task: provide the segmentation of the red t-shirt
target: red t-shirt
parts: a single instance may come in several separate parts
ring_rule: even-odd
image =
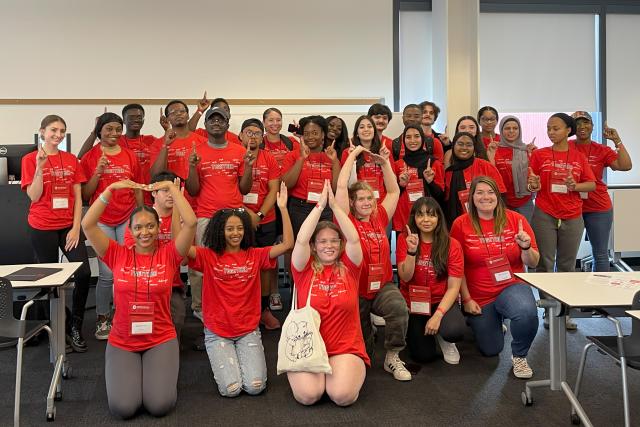
[[[381,146],[386,146],[388,149],[390,153],[392,149],[392,147],[393,139],[387,136],[383,135],[382,136],[380,139],[381,143]]]
[[[86,183],[86,178],[78,160],[75,155],[60,150],[58,155],[49,155],[42,171],[43,177],[43,188],[41,196],[37,202],[31,202],[28,218],[28,223],[32,228],[42,230],[58,230],[67,228],[73,225],[74,208],[75,204],[74,184]],[[27,187],[33,183],[37,162],[36,158],[38,153],[35,151],[23,156],[21,168],[22,172],[21,188],[26,191]],[[53,185],[67,185],[67,208],[53,209]]]
[[[150,184],[151,176],[150,171],[152,164],[151,162],[152,154],[158,151],[163,143],[163,138],[157,138],[151,135],[141,135],[136,138],[130,139],[125,135],[123,133],[118,142],[120,146],[132,150],[136,155],[141,172],[142,179],[141,183]],[[145,204],[149,206],[153,205],[153,201],[150,192],[143,192],[144,196]]]
[[[568,150],[563,152],[552,151],[552,147],[546,147],[535,150],[532,154],[530,161],[530,166],[534,173],[540,176],[541,187],[536,196],[536,207],[554,218],[565,219],[574,219],[582,214],[582,200],[578,191],[569,191],[565,193],[551,192],[552,171],[571,172],[577,183],[592,181],[596,180],[592,170],[585,156],[570,145]]]
[[[530,195],[520,198],[516,197],[513,180],[512,165],[513,153],[513,149],[509,147],[498,147],[495,154],[495,166],[501,176],[506,188],[506,203],[508,207],[513,208],[520,207],[527,203],[532,196]]]
[[[427,243],[420,241],[419,253],[415,261],[414,273],[411,279],[407,282],[400,280],[400,289],[407,303],[410,307],[409,290],[409,286],[427,286],[430,291],[430,300],[431,304],[436,304],[440,302],[448,289],[448,277],[462,278],[464,275],[464,262],[462,249],[460,243],[456,240],[450,237],[447,267],[447,276],[438,279],[431,260],[432,243]],[[398,265],[406,260],[407,254],[406,233],[401,233],[398,238],[396,252],[396,260]]]
[[[319,180],[324,186],[324,180],[327,179],[331,181],[333,177],[332,170],[332,162],[324,152],[318,153],[310,153],[308,157],[304,160],[298,179],[294,187],[289,190],[289,195],[303,200],[307,200],[308,192],[308,184],[310,179]],[[288,152],[284,160],[282,168],[283,174],[291,169],[295,163],[300,157],[300,150]]]
[[[281,169],[273,155],[269,152],[261,148],[252,169],[252,186],[250,192],[243,196],[243,203],[247,208],[256,213],[259,211],[265,199],[269,192],[269,181],[279,179],[281,174]],[[263,212],[265,215],[259,224],[266,224],[275,221],[276,217],[275,210],[275,206],[267,212]],[[255,200],[258,200],[254,203],[251,203]]]
[[[396,231],[403,231],[408,221],[411,208],[413,203],[410,199],[409,185],[414,185],[409,183],[405,189],[401,188],[401,191],[398,203],[392,219],[392,228]],[[445,178],[444,168],[441,162],[437,160],[431,164],[431,168],[435,171],[434,183],[443,190],[444,188],[444,176]],[[409,176],[409,182],[418,182],[423,183],[422,177],[418,177],[417,168],[407,167],[407,169]],[[402,160],[398,160],[393,165],[397,178],[403,173],[406,163]]]
[[[582,212],[597,212],[608,211],[613,207],[607,190],[607,186],[602,180],[605,168],[610,166],[618,157],[618,153],[611,148],[591,140],[591,144],[577,144],[574,139],[568,142],[586,157],[594,175],[596,184],[596,190],[588,193],[587,199],[582,199],[583,205]]]
[[[304,307],[311,287],[311,306],[319,312],[321,320],[320,332],[325,344],[328,355],[353,354],[363,359],[366,365],[370,367],[370,360],[366,352],[360,323],[358,289],[358,283],[361,267],[354,264],[344,253],[340,259],[345,268],[341,275],[336,266],[324,266],[322,271],[315,276],[312,266],[313,257],[309,260],[303,269],[299,272],[292,264],[292,273],[297,289],[297,303],[298,309]]]
[[[142,182],[142,177],[135,153],[127,148],[121,146],[121,151],[115,155],[106,154],[109,163],[104,169],[102,174],[99,179],[96,190],[91,197],[90,203],[93,203],[108,186],[112,183],[124,180],[131,180],[135,182]],[[136,202],[134,190],[128,189],[120,189],[112,192],[112,196],[109,203],[100,218],[100,222],[109,226],[115,227],[123,223],[128,220],[131,213],[136,206]],[[97,144],[81,158],[81,163],[84,173],[88,181],[94,174],[99,160],[102,155],[101,145]]]
[[[363,153],[365,162],[357,171],[357,180],[369,183],[374,191],[377,191],[379,197],[376,198],[377,203],[380,204],[386,196],[387,191],[384,182],[384,178],[382,166],[375,163],[367,153]],[[349,155],[348,149],[343,151],[341,160],[341,164],[343,167]],[[354,163],[354,168],[357,168]]]
[[[237,144],[242,145],[238,135],[230,131],[226,131],[225,135],[225,139],[229,142],[231,142]],[[198,135],[208,140],[208,132],[203,128],[199,128],[194,132]]]
[[[160,222],[158,238],[158,244],[160,247],[172,242],[172,214],[164,217],[160,217]],[[135,246],[135,239],[131,230],[130,227],[126,227],[124,237],[124,246],[130,249]],[[174,277],[173,282],[173,287],[182,287],[184,286],[180,276],[180,269],[178,268]]]
[[[277,161],[278,165],[282,167],[284,160],[287,154],[291,151],[300,151],[299,142],[295,138],[291,136],[287,137],[291,142],[292,149],[290,151],[280,138],[278,141],[274,142],[269,141],[266,135],[263,137],[264,150],[270,152]]]
[[[262,248],[251,248],[234,253],[225,253],[221,255],[207,248],[196,247],[196,258],[188,263],[190,267],[203,273],[202,298],[202,312],[206,328],[218,335],[227,338],[233,338],[242,336],[255,330],[258,326],[261,314],[261,294],[260,271],[274,268],[277,260],[269,258],[270,246]]]
[[[115,312],[112,328],[109,337],[109,344],[127,351],[144,351],[177,337],[171,316],[170,302],[173,279],[182,259],[176,248],[174,243],[166,244],[158,247],[154,254],[138,254],[110,239],[108,249],[102,258],[103,262],[113,271],[113,294],[114,306],[119,307]],[[153,329],[151,334],[141,335],[131,335],[130,312],[130,304],[136,302],[148,302],[155,302],[153,317]]]
[[[524,265],[521,259],[521,250],[514,239],[518,231],[519,221],[522,221],[524,231],[531,237],[531,244],[533,249],[538,250],[534,233],[525,217],[517,212],[506,209],[506,216],[507,220],[503,232],[499,235],[493,234],[494,220],[480,220],[482,233],[479,237],[473,227],[469,214],[464,214],[455,219],[451,229],[451,236],[460,242],[464,255],[464,269],[466,282],[471,296],[481,307],[494,301],[504,288],[519,281],[514,275],[511,280],[495,285],[485,261],[490,257],[506,254],[513,273],[524,272]]]
[[[200,158],[197,168],[200,184],[200,191],[197,197],[197,218],[211,218],[216,211],[225,208],[236,208],[241,207],[243,198],[239,188],[239,182],[244,172],[244,158],[246,151],[241,145],[228,143],[225,148],[213,148],[207,142],[197,147],[197,153]]]
[[[206,143],[208,139],[190,131],[189,136],[182,138],[176,138],[167,149],[167,156],[166,169],[174,173],[183,180],[188,179],[189,169],[189,157],[193,148],[194,141],[197,147],[204,143]],[[158,155],[164,144],[164,139],[159,139],[157,144],[152,147],[151,159],[154,164]]]
[[[482,139],[483,144],[484,142],[485,148],[488,148],[491,142],[500,142],[500,136],[499,134],[495,134],[493,138],[493,139],[483,136]]]
[[[506,193],[507,191],[501,176],[496,167],[486,160],[479,158],[474,158],[472,165],[465,169],[463,172],[467,188],[470,188],[471,182],[476,176],[488,176],[495,180],[498,186],[500,193]],[[452,171],[445,171],[445,199],[449,199],[450,186],[453,173]]]
[[[359,285],[359,296],[369,300],[373,300],[378,292],[368,292],[370,265],[374,264],[378,264],[382,266],[382,281],[380,285],[380,290],[385,284],[393,281],[393,274],[390,256],[390,245],[386,235],[386,228],[389,222],[388,214],[382,205],[378,205],[376,210],[370,217],[368,222],[358,220],[349,212],[349,218],[356,228],[359,236],[363,255]]]

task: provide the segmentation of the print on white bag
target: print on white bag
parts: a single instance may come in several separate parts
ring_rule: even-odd
[[[292,308],[283,325],[278,347],[277,375],[286,372],[306,372],[331,374],[332,370],[328,358],[326,348],[319,331],[321,321],[319,313],[310,305],[312,284],[309,288],[309,292],[305,307],[297,309],[297,289],[295,285],[292,294]]]

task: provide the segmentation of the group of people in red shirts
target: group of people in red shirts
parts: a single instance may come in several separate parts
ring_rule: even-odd
[[[492,357],[503,351],[505,330],[511,330],[513,373],[520,379],[534,375],[526,357],[539,325],[533,291],[513,274],[529,268],[546,271],[572,271],[585,225],[591,241],[598,271],[606,268],[601,251],[611,225],[611,205],[602,178],[604,169],[629,170],[632,163],[615,129],[605,127],[604,137],[614,142],[615,151],[591,140],[592,120],[587,112],[558,113],[549,118],[547,132],[553,146],[539,149],[522,141],[520,121],[512,115],[499,120],[496,109],[484,106],[477,115],[460,117],[452,139],[431,129],[440,111],[433,102],[406,105],[402,114],[404,130],[395,140],[383,135],[393,114],[386,105],[375,104],[357,120],[350,138],[342,118],[313,115],[301,119],[293,136],[282,136],[282,112],[269,107],[261,119],[244,120],[239,136],[229,132],[230,108],[225,99],[207,100],[206,93],[191,116],[185,102],[173,100],[160,112],[165,134],[159,138],[140,134],[146,113],[140,104],[128,104],[120,116],[107,112],[99,116],[78,157],[57,149],[67,129],[63,118],[51,114],[41,122],[39,149],[23,158],[22,186],[32,201],[28,221],[38,262],[55,262],[60,248],[70,261],[84,262],[75,276],[72,315],[68,323],[68,342],[76,352],[88,349],[81,332],[90,276],[84,237],[90,241],[100,260],[96,295],[96,339],[107,339],[105,374],[110,411],[120,418],[132,417],[140,407],[159,417],[176,407],[179,341],[186,311],[180,265],[188,265],[194,315],[204,323],[204,343],[220,395],[232,397],[241,393],[260,394],[267,385],[267,370],[259,325],[275,330],[281,326],[269,309],[279,304],[276,258],[285,254],[300,308],[309,300],[321,317],[320,329],[333,373],[287,372],[293,395],[302,405],[314,404],[325,393],[339,406],[355,403],[374,355],[375,328],[372,315],[384,319],[384,369],[403,382],[413,378],[399,354],[405,347],[414,362],[426,363],[442,356],[447,363],[458,364],[461,358],[455,344],[463,338],[466,323],[474,333],[481,354]],[[398,284],[394,283],[390,231],[395,230]],[[92,204],[83,218],[82,199]],[[197,128],[202,115],[205,128]]]

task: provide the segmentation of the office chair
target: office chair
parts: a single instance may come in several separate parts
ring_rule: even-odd
[[[29,307],[34,304],[34,301],[29,301],[23,306],[20,319],[15,318],[13,312],[13,293],[11,282],[4,277],[0,277],[0,337],[19,339],[16,346],[17,350],[16,381],[15,390],[14,419],[14,426],[19,427],[22,366],[22,359],[24,343],[44,329],[48,332],[50,343],[52,340],[52,332],[46,321],[27,321],[26,317]]]
[[[582,352],[575,388],[575,396],[578,397],[579,392],[586,361],[587,354],[590,348],[596,347],[600,353],[604,354],[614,359],[621,366],[625,426],[631,426],[630,416],[628,386],[626,370],[627,366],[633,369],[640,370],[640,320],[633,318],[631,334],[623,337],[620,321],[614,317],[607,315],[607,319],[615,325],[616,331],[616,336],[586,336],[591,342],[586,344]],[[632,306],[633,310],[640,310],[640,290],[634,296]],[[578,425],[580,421],[574,409],[572,407],[571,418],[572,423]]]

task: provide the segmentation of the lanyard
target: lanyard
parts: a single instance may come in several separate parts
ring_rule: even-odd
[[[564,166],[564,170],[568,170],[569,162],[568,163],[569,160],[570,148],[568,148],[565,162]],[[553,166],[554,170],[556,168],[555,157],[555,149],[554,151],[552,146],[551,150],[552,152],[552,158]]]
[[[52,172],[51,173],[53,180],[54,183],[57,183],[57,179],[56,170],[55,166],[52,164],[51,160],[51,156],[47,155],[47,161]],[[61,153],[62,152],[58,151],[58,157],[60,160],[60,165],[61,169],[60,169],[62,176],[62,183],[64,183],[64,164]]]
[[[480,227],[481,231],[482,240],[486,250],[489,259],[490,257],[491,259],[491,254],[489,248],[487,244],[487,240],[482,229],[482,227]],[[504,254],[503,253],[503,241],[502,236],[495,236],[499,238],[500,246],[500,255]]]
[[[138,282],[137,280],[138,276],[137,263],[137,259],[135,249],[135,247],[132,249],[134,258],[134,277],[135,281],[134,300],[137,300],[137,286]],[[153,260],[157,249],[154,249],[149,267],[147,278],[147,301],[151,300],[150,299],[150,285],[151,269],[153,265]]]
[[[368,238],[362,238],[363,235],[366,236],[366,231],[364,225],[362,221],[356,219],[357,223],[358,230],[361,236],[361,241],[369,255],[370,260],[373,261],[373,246]],[[379,235],[378,231],[374,228],[371,222],[371,216],[370,215],[369,222],[371,230],[375,237],[376,242],[375,242],[378,249],[377,253],[378,255],[378,262],[372,264],[380,264],[382,256],[382,248],[383,242]]]

